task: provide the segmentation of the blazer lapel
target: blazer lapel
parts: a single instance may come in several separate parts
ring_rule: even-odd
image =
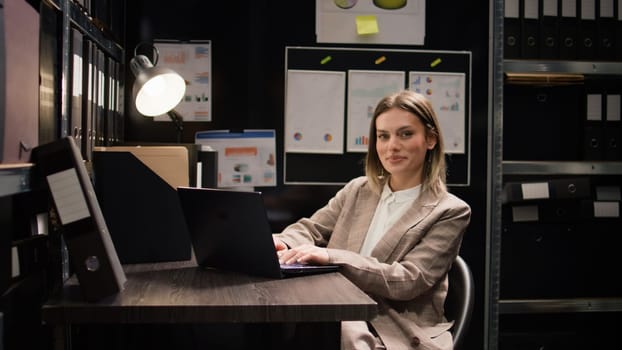
[[[371,255],[375,257],[380,261],[386,261],[393,251],[398,245],[399,242],[407,231],[419,223],[435,208],[439,201],[439,197],[434,196],[430,191],[426,191],[419,196],[408,210],[404,214],[384,235],[372,251]]]
[[[353,224],[349,231],[351,233],[348,237],[347,250],[359,252],[363,244],[380,198],[380,196],[368,189],[366,189],[361,191],[356,204],[355,214],[353,214],[361,219],[353,220]]]

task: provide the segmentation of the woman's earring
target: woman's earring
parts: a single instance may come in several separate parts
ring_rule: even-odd
[[[381,167],[381,171],[379,176],[377,177],[380,179],[384,179],[384,169],[385,168]]]

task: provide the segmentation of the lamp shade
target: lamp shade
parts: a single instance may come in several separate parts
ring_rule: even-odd
[[[133,94],[137,111],[146,116],[156,116],[164,114],[176,107],[181,101],[185,93],[186,85],[184,80],[179,74],[172,70],[167,68],[154,66],[146,56],[142,55],[136,55],[130,62],[130,67],[133,73],[136,77],[133,87]]]

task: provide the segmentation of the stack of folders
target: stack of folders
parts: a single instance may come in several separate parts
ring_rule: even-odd
[[[584,131],[584,160],[596,160],[617,161],[622,160],[622,154],[620,141],[622,137],[621,114],[621,100],[622,90],[619,79],[608,81],[598,81],[594,82],[588,81],[586,85]]]
[[[621,193],[619,185],[606,185],[594,184],[589,177],[561,177],[535,181],[524,181],[508,182],[504,185],[503,200],[505,213],[513,223],[526,222],[555,223],[566,223],[599,219],[609,219],[620,220],[620,201]]]
[[[622,160],[621,140],[622,136],[622,80],[618,77],[607,77],[585,76],[581,74],[537,73],[506,73],[505,79],[504,120],[504,156],[505,160],[618,161]],[[528,143],[524,142],[524,137],[528,133],[535,142]]]
[[[622,60],[622,51],[616,43],[622,40],[622,11],[619,0],[504,0],[504,56],[508,59],[546,59],[616,61]]]

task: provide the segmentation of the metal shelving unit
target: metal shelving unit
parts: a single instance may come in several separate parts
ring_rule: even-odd
[[[612,176],[622,176],[622,161],[598,161],[594,160],[576,161],[543,161],[517,160],[508,161],[503,159],[503,139],[504,77],[506,73],[546,74],[574,74],[600,78],[609,77],[622,77],[622,62],[571,60],[573,61],[525,59],[504,59],[503,47],[504,27],[504,0],[494,0],[490,2],[491,30],[490,39],[491,61],[490,73],[491,89],[491,114],[489,118],[489,144],[488,165],[489,169],[488,194],[487,248],[486,295],[485,331],[486,349],[493,350],[499,349],[500,336],[504,330],[500,326],[500,315],[503,319],[514,316],[537,315],[605,313],[622,312],[622,297],[533,298],[500,299],[500,277],[502,229],[502,195],[503,181],[505,176]]]

